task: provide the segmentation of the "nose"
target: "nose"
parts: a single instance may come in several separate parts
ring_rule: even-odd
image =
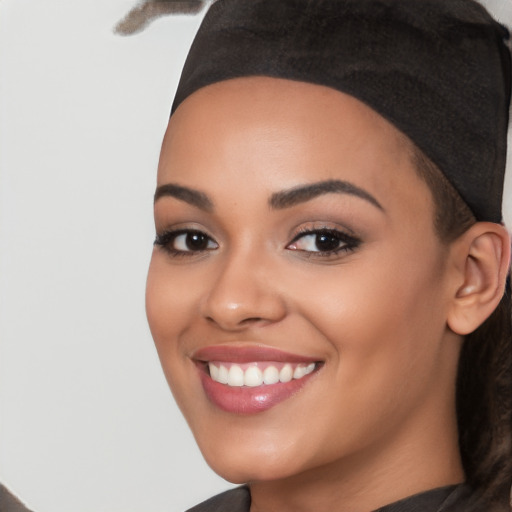
[[[242,330],[255,325],[268,325],[282,320],[286,314],[286,305],[276,285],[276,280],[272,278],[267,263],[262,258],[258,261],[248,256],[238,255],[223,262],[208,291],[202,303],[202,314],[205,319],[224,330],[233,331]]]

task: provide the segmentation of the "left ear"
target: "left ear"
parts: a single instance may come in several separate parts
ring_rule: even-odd
[[[460,335],[465,335],[474,331],[488,318],[498,305],[503,295],[507,276],[509,270],[511,246],[510,237],[503,225],[486,222],[478,222],[453,243],[451,250],[451,256],[455,264],[455,278],[450,308],[447,321],[451,330]]]

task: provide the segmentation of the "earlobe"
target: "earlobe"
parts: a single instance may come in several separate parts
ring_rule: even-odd
[[[451,254],[456,260],[457,277],[448,318],[448,325],[453,332],[462,335],[469,334],[479,327],[491,314],[499,303],[503,295],[510,262],[510,238],[505,228],[501,225],[493,223],[479,222],[473,226],[454,243],[455,249]]]

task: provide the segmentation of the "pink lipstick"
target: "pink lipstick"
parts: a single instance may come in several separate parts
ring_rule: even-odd
[[[202,384],[208,399],[223,411],[239,414],[252,414],[264,411],[291,397],[305,385],[313,373],[319,368],[321,363],[313,358],[288,353],[268,347],[238,347],[230,345],[208,347],[198,350],[193,357],[199,369]]]

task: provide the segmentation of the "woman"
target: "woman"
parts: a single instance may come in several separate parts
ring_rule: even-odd
[[[505,45],[509,33],[472,0],[279,0],[218,0],[206,15],[185,65],[162,148],[155,199],[156,240],[147,285],[147,315],[165,375],[209,465],[225,479],[248,485],[206,502],[193,510],[260,511],[465,511],[510,510],[511,469],[511,356],[510,295],[504,294],[510,259],[510,238],[500,219],[510,92],[510,53]]]

